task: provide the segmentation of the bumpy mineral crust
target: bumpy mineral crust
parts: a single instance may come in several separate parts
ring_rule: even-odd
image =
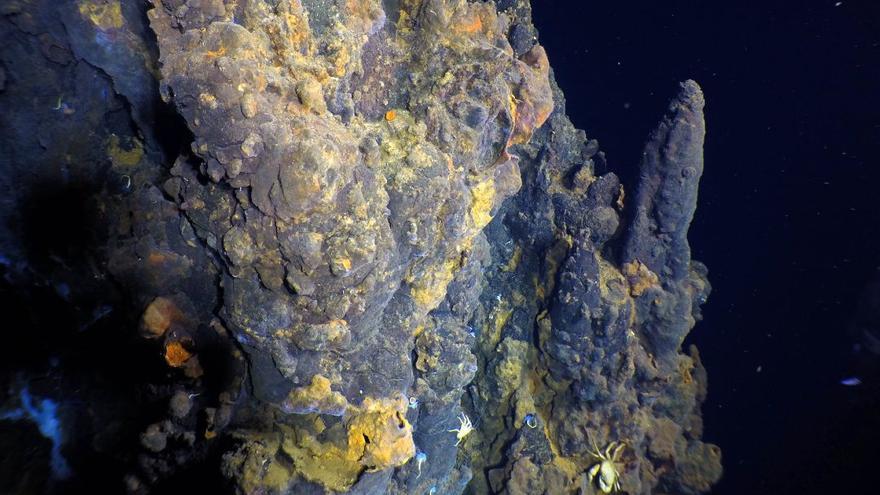
[[[3,251],[14,284],[65,285],[68,304],[92,315],[94,301],[113,301],[115,323],[140,342],[132,351],[155,367],[131,397],[103,396],[89,414],[86,435],[111,435],[108,424],[118,419],[140,442],[101,450],[124,461],[124,485],[130,493],[159,492],[193,466],[210,466],[235,493],[453,494],[458,493],[599,493],[587,472],[597,461],[593,449],[624,442],[617,470],[625,493],[706,493],[721,475],[720,450],[703,442],[699,407],[706,395],[706,377],[696,349],[680,350],[710,290],[704,265],[691,259],[687,238],[703,167],[703,96],[697,83],[686,81],[646,145],[639,184],[621,185],[595,142],[570,124],[525,0],[152,0],[150,4],[117,0],[7,2],[0,25],[0,103],[11,110],[2,119],[3,188],[38,192],[46,181],[64,188],[73,174],[95,219],[87,228],[93,247],[79,251],[27,242],[26,194],[8,196]],[[461,414],[472,420],[475,430],[456,443]],[[99,396],[98,371],[77,386]],[[51,87],[51,97],[26,98],[40,87]],[[126,401],[136,415],[113,406]]]

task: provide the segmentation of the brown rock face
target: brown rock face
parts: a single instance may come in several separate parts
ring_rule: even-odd
[[[379,1],[328,3],[319,7],[293,2],[219,2],[175,7],[158,1],[148,15],[159,42],[163,94],[176,106],[195,135],[194,150],[211,182],[199,182],[196,170],[176,166],[172,172],[177,201],[199,238],[222,239],[224,305],[220,315],[251,356],[260,355],[252,360],[256,396],[286,411],[341,415],[364,401],[389,399],[408,392],[413,382],[411,335],[444,300],[449,285],[470,259],[475,241],[503,200],[520,189],[520,172],[508,147],[526,142],[552,111],[548,60],[540,45],[517,57],[505,37],[510,21],[490,4],[439,2],[401,5],[400,11],[386,12]],[[320,388],[325,396],[302,401]]]

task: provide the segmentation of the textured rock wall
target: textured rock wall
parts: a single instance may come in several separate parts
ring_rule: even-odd
[[[153,0],[151,5],[119,0],[7,1],[0,12],[0,101],[8,110],[0,120],[4,200],[3,265],[10,290],[22,290],[23,304],[39,304],[47,291],[78,321],[53,368],[8,366],[5,375],[13,392],[42,372],[53,378],[40,392],[63,403],[61,425],[89,424],[66,436],[64,451],[90,453],[73,470],[82,474],[96,471],[90,458],[115,457],[119,480],[129,492],[167,491],[193,472],[223,473],[227,490],[243,493],[596,493],[600,482],[589,474],[611,442],[622,444],[614,465],[625,493],[705,493],[721,474],[719,449],[701,441],[700,407],[707,382],[696,350],[679,350],[709,292],[705,266],[691,260],[686,237],[702,172],[703,96],[695,82],[685,82],[645,149],[640,184],[625,187],[608,168],[596,142],[571,126],[525,1],[470,2],[462,0]],[[64,391],[71,384],[88,392],[97,407],[77,408]],[[123,394],[101,381],[108,371],[130,387]],[[71,202],[68,220],[44,202]],[[99,448],[85,438],[119,438]],[[83,346],[94,350],[97,361],[80,359]],[[3,407],[14,408],[20,399],[10,391]],[[126,359],[142,363],[135,374]],[[122,358],[99,362],[107,352]]]

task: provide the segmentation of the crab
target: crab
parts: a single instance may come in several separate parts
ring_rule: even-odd
[[[457,432],[457,441],[455,446],[458,446],[461,442],[473,429],[473,425],[469,417],[464,413],[462,413],[460,418],[458,418],[460,422],[460,427],[457,429],[451,429],[447,431],[452,432]]]
[[[597,483],[598,486],[602,493],[608,494],[621,489],[617,465],[621,454],[625,447],[625,443],[614,441],[608,444],[604,451],[599,450],[595,443],[591,440],[593,447],[591,454],[598,462],[591,467],[588,472],[588,478],[590,483]]]

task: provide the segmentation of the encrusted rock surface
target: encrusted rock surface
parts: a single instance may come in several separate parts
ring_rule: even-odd
[[[680,351],[710,290],[704,266],[691,259],[686,237],[703,168],[703,95],[695,82],[686,81],[645,148],[639,184],[621,185],[595,143],[570,124],[525,0],[152,0],[152,5],[120,0],[7,1],[0,11],[0,105],[0,166],[4,200],[3,252],[4,290],[19,291],[24,305],[37,305],[49,294],[75,321],[47,357],[47,367],[6,365],[4,410],[15,410],[36,375],[53,377],[38,393],[62,403],[59,424],[68,429],[62,450],[74,459],[72,481],[53,480],[54,488],[100,476],[91,459],[114,457],[112,486],[134,493],[159,492],[198,479],[194,473],[223,473],[222,490],[241,493],[599,493],[588,472],[611,442],[624,442],[616,467],[625,493],[705,493],[721,475],[720,450],[701,441],[700,405],[706,393],[706,377],[696,350]],[[85,410],[67,394],[74,385],[95,405]],[[49,315],[24,318],[33,328],[45,328]]]

